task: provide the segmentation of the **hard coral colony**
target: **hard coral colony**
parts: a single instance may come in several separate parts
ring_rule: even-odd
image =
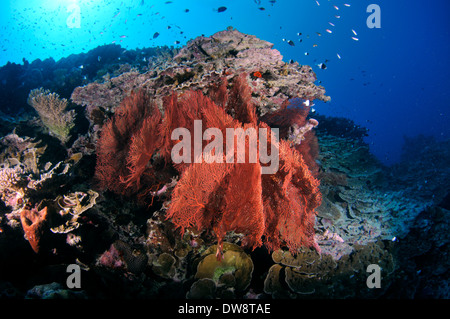
[[[218,128],[224,136],[227,128],[256,129],[270,129],[264,118],[258,119],[255,106],[251,101],[252,91],[247,82],[248,74],[240,73],[229,82],[225,76],[209,87],[206,95],[199,91],[186,91],[180,95],[174,92],[163,99],[164,117],[153,99],[143,90],[132,94],[124,100],[112,119],[105,124],[98,142],[96,176],[102,186],[122,195],[138,194],[141,199],[152,196],[161,186],[170,183],[172,165],[178,171],[180,178],[174,189],[166,218],[184,233],[186,229],[213,231],[217,239],[217,259],[222,257],[222,244],[226,233],[232,231],[243,234],[242,245],[253,249],[263,244],[271,251],[286,245],[293,254],[302,246],[313,247],[320,250],[314,239],[315,209],[322,203],[318,180],[312,175],[318,170],[314,161],[317,143],[311,128],[318,123],[305,120],[310,108],[304,105],[292,105],[286,100],[278,111],[266,116],[267,122],[280,128],[281,141],[277,143],[268,138],[268,145],[279,154],[279,170],[273,174],[261,174],[261,169],[265,164],[248,162],[242,163],[212,162],[207,158],[194,162],[193,154],[190,163],[173,164],[171,158],[171,151],[180,140],[172,140],[171,132],[180,127],[193,132],[194,120],[202,121],[203,134],[207,128]],[[291,126],[300,131],[302,136],[290,142],[288,132]],[[244,142],[248,150],[249,137]],[[237,155],[237,145],[232,152]]]

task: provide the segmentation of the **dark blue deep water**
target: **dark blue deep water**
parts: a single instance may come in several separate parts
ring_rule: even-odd
[[[369,130],[367,140],[374,154],[384,163],[391,164],[399,160],[404,136],[431,135],[440,140],[450,137],[449,114],[450,98],[449,91],[450,51],[448,15],[450,4],[444,0],[429,2],[416,0],[410,1],[320,0],[318,6],[315,0],[301,0],[295,1],[239,0],[185,0],[161,1],[139,0],[122,1],[66,0],[19,0],[2,2],[0,13],[0,66],[9,62],[22,63],[23,58],[29,61],[51,57],[56,60],[74,53],[86,52],[100,45],[116,43],[127,49],[164,45],[182,47],[188,40],[203,34],[207,36],[231,26],[244,33],[255,35],[261,39],[274,43],[274,48],[281,52],[285,61],[294,60],[314,67],[318,77],[332,99],[329,103],[317,103],[316,110],[322,114],[349,118]],[[367,8],[372,2],[380,7],[380,28],[369,28],[366,23],[368,17]],[[325,63],[326,69],[318,68],[319,63]],[[226,7],[226,11],[218,12],[220,7]],[[155,31],[161,35],[154,39]],[[289,45],[290,39],[296,46]]]

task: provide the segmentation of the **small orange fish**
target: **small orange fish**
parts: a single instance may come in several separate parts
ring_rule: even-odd
[[[258,78],[262,78],[262,74],[258,71],[257,71],[253,73],[253,76]]]

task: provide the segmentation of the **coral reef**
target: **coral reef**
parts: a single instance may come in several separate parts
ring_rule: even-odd
[[[219,262],[216,257],[217,246],[212,246],[205,250],[200,256],[195,275],[196,280],[192,285],[186,297],[190,299],[219,298],[236,298],[236,294],[241,294],[247,289],[250,284],[254,267],[252,260],[239,246],[225,242],[223,245],[223,259]]]
[[[131,91],[139,88],[150,94],[161,109],[164,97],[174,92],[196,91],[201,90],[205,92],[215,85],[220,85],[224,76],[229,80],[237,74],[243,73],[252,74],[257,70],[261,73],[263,77],[254,79],[250,76],[247,81],[252,90],[251,101],[257,108],[257,113],[261,115],[280,108],[283,101],[296,97],[308,100],[318,99],[329,102],[330,97],[326,96],[324,88],[315,85],[316,75],[309,66],[301,66],[297,63],[284,63],[279,51],[272,48],[273,44],[235,30],[227,30],[215,34],[210,37],[199,37],[192,40],[174,56],[168,54],[164,55],[165,59],[156,58],[149,66],[150,70],[144,73],[134,72],[127,72],[111,79],[107,79],[102,83],[95,82],[76,88],[71,96],[71,100],[75,103],[84,106],[91,124],[88,140],[94,143],[98,137],[98,131],[114,110]]]
[[[126,50],[115,43],[97,47],[85,53],[73,54],[56,61],[52,58],[43,60],[37,59],[31,62],[23,59],[23,64],[9,63],[0,68],[0,78],[4,79],[0,88],[0,112],[17,117],[22,116],[24,111],[28,111],[27,98],[30,91],[38,87],[42,87],[58,94],[63,98],[69,98],[76,87],[97,81],[101,82],[106,78],[116,77],[125,71],[137,70],[142,73],[157,67],[160,63],[177,54],[177,50],[166,47],[147,48],[132,50]]]
[[[8,206],[15,207],[22,204],[24,195],[19,185],[20,185],[21,180],[20,176],[21,170],[20,168],[2,168],[0,171],[0,184],[1,200]]]
[[[319,255],[313,251],[303,251],[294,257],[288,252],[278,250],[272,253],[272,257],[275,263],[270,269],[264,283],[264,291],[276,298],[372,298],[380,296],[386,292],[391,284],[395,267],[394,257],[381,241],[363,246],[356,245],[353,252],[336,261],[329,254]],[[366,267],[371,264],[376,264],[382,268],[383,289],[368,289],[366,284],[367,276]],[[289,289],[285,289],[286,284]]]
[[[402,161],[398,164],[394,165],[390,170],[390,175],[395,180],[395,184],[399,184],[403,185],[403,191],[410,196],[418,196],[421,201],[425,202],[429,201],[430,204],[438,204],[449,192],[448,188],[441,186],[450,184],[450,168],[448,164],[450,161],[450,140],[438,141],[432,137],[427,137],[421,135],[405,139],[402,151]]]
[[[209,248],[202,254],[202,258],[197,267],[195,278],[198,279],[208,278],[213,280],[217,285],[224,284],[225,286],[232,287],[241,292],[247,289],[251,281],[253,269],[254,267],[251,259],[239,246],[228,243],[224,243],[222,248],[223,250],[223,259],[219,262],[215,255],[218,247],[213,246]]]
[[[23,207],[29,202],[29,198],[35,197],[38,192],[51,192],[54,187],[53,183],[64,175],[68,174],[70,170],[81,158],[81,154],[74,154],[65,160],[59,162],[54,165],[50,162],[42,163],[41,159],[47,150],[47,145],[42,145],[41,141],[35,141],[28,137],[23,138],[14,133],[11,133],[0,139],[0,189],[2,193],[1,199],[6,205],[16,209]]]
[[[77,191],[77,192],[59,196],[51,203],[49,203],[56,212],[52,221],[52,225],[57,225],[50,228],[53,233],[68,233],[78,228],[81,224],[77,221],[82,213],[91,208],[96,204],[96,200],[99,195],[98,193],[92,190],[88,190],[87,193]]]
[[[48,158],[48,146],[27,137],[23,138],[12,132],[0,139],[0,180],[1,200],[8,209],[1,221],[8,225],[15,234],[19,228],[23,230],[22,238],[26,238],[35,253],[42,253],[41,246],[44,245],[47,253],[52,245],[50,239],[43,244],[41,238],[52,238],[50,233],[64,234],[64,242],[67,236],[72,236],[69,242],[75,245],[77,240],[75,235],[71,233],[80,226],[80,215],[95,205],[98,194],[91,190],[84,191],[78,190],[73,192],[69,191],[67,186],[76,179],[73,173],[82,158],[81,154],[75,154],[55,164],[43,161],[42,158]],[[57,246],[57,240],[53,243]]]
[[[360,140],[348,137],[340,137],[327,134],[321,124],[318,128],[317,133],[320,144],[320,152],[319,159],[321,166],[319,176],[323,198],[322,205],[317,209],[318,215],[316,227],[321,235],[326,231],[337,234],[344,242],[332,240],[324,236],[317,239],[322,248],[322,252],[328,252],[337,258],[352,251],[351,245],[355,243],[363,245],[381,239],[390,240],[395,237],[405,236],[415,217],[429,204],[412,196],[405,197],[405,192],[398,189],[386,191],[393,183],[387,183],[385,169],[370,153],[367,145]],[[326,125],[326,121],[320,122]]]
[[[0,297],[5,298],[95,298],[192,299],[205,298],[238,299],[389,298],[449,298],[448,225],[448,142],[419,137],[407,139],[402,163],[391,168],[384,167],[371,154],[364,140],[367,130],[346,119],[309,114],[313,99],[329,100],[311,68],[294,62],[285,63],[273,44],[231,29],[210,36],[193,39],[183,49],[156,48],[125,50],[116,45],[105,46],[55,62],[51,59],[0,68],[0,75],[8,81],[0,90]],[[185,163],[172,163],[171,151],[184,140],[172,140],[170,134],[177,127],[194,128],[194,120],[202,120],[202,135],[207,128],[270,128],[279,130],[280,143],[273,143],[280,154],[279,170],[273,174],[261,174],[262,163],[211,163],[211,157],[205,156],[201,162]],[[25,105],[29,92],[36,87],[42,87],[85,108],[79,112],[65,144],[43,132],[32,108]],[[82,290],[65,288],[68,264],[76,264],[81,268]],[[367,286],[368,265],[379,265],[381,272],[381,288],[371,289]]]
[[[64,288],[61,284],[56,282],[53,282],[48,284],[38,285],[27,291],[25,298],[28,299],[86,299],[87,297],[83,291],[73,291],[69,289]]]
[[[108,268],[113,269],[118,269],[131,272],[137,274],[141,273],[145,268],[147,264],[147,255],[138,249],[133,249],[130,245],[123,241],[117,240],[110,246],[109,250],[105,251],[98,259],[98,265]]]
[[[37,174],[39,173],[38,164],[38,159],[44,152],[47,146],[42,145],[41,141],[37,141],[28,137],[23,138],[19,136],[14,132],[0,138],[0,160],[3,168],[16,168],[24,171],[24,173],[30,173]]]
[[[36,253],[39,252],[40,246],[40,242],[44,227],[48,217],[47,211],[47,207],[45,207],[38,211],[36,209],[26,210],[28,209],[23,209],[20,214],[20,217],[23,229],[24,230],[26,239],[28,240],[32,248]]]
[[[267,137],[271,150],[279,154],[280,170],[267,176],[262,174],[260,163],[224,163],[227,155],[223,154],[220,160],[213,163],[205,157],[199,164],[194,161],[195,152],[191,154],[190,164],[175,165],[182,175],[174,190],[167,216],[184,233],[185,229],[194,227],[198,230],[213,230],[218,240],[218,258],[221,258],[221,243],[226,233],[232,231],[245,234],[243,244],[253,248],[260,246],[262,235],[268,248],[275,249],[286,244],[294,252],[298,247],[305,245],[318,248],[314,240],[314,209],[320,204],[321,198],[318,188],[318,182],[311,174],[301,155],[284,141],[276,145],[273,138]],[[219,129],[224,136],[227,128],[254,129],[265,129],[269,134],[270,128],[263,123],[257,124],[256,111],[251,102],[251,93],[244,73],[234,78],[230,92],[226,90],[227,81],[222,83],[217,92],[213,91],[213,96],[222,108],[200,92],[187,91],[179,98],[174,94],[164,99],[164,116],[162,120],[159,111],[144,93],[132,94],[124,100],[114,117],[105,124],[98,145],[97,177],[102,185],[117,193],[125,195],[139,191],[141,184],[145,185],[144,193],[153,194],[163,182],[161,170],[157,176],[152,160],[160,148],[163,159],[170,163],[169,153],[176,143],[168,137],[174,129],[182,127],[194,132],[194,124],[197,119],[202,121],[204,129],[213,128]],[[244,175],[252,186],[243,191],[239,181]],[[300,113],[306,117],[305,109],[291,109],[292,114]],[[238,146],[234,145],[233,153],[237,154]],[[234,119],[225,112],[234,113]],[[301,148],[307,144],[303,140]]]

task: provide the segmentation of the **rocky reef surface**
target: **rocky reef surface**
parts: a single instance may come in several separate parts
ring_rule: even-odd
[[[319,147],[317,160],[322,204],[316,209],[315,238],[322,252],[305,248],[294,255],[285,248],[270,252],[263,247],[250,250],[241,246],[242,233],[229,232],[224,239],[222,260],[216,259],[217,241],[211,233],[188,229],[181,235],[165,217],[178,176],[155,196],[151,205],[140,203],[137,198],[121,196],[98,189],[94,176],[97,143],[103,127],[132,90],[143,90],[153,97],[161,111],[164,97],[173,92],[200,90],[205,93],[223,78],[230,80],[237,74],[246,73],[258,117],[275,112],[287,99],[298,98],[304,101],[329,100],[311,68],[296,62],[286,62],[272,44],[230,28],[211,36],[192,39],[183,49],[155,48],[132,51],[123,50],[118,46],[108,46],[58,61],[36,61],[22,65],[7,64],[0,71],[9,81],[0,88],[0,100],[8,89],[15,92],[2,106],[0,117],[0,297],[5,298],[179,298],[183,299],[224,298],[257,299],[280,298],[449,298],[449,213],[450,157],[448,144],[417,138],[406,143],[403,161],[394,167],[386,168],[371,154],[364,140],[365,130],[346,119],[313,115],[319,124],[315,130]],[[26,103],[29,92],[40,87],[55,92],[68,101],[66,109],[74,115],[69,138],[61,142]],[[81,272],[81,288],[69,288],[67,284],[68,265],[77,265]],[[368,288],[368,265],[378,265],[381,270],[381,288]],[[15,90],[13,79],[27,79],[24,90]]]

